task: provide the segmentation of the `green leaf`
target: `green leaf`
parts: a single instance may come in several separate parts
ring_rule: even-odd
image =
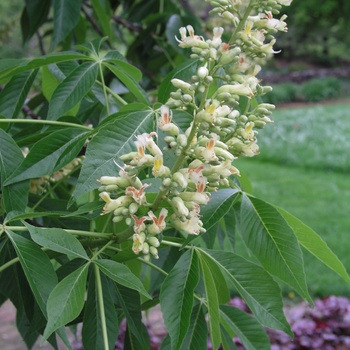
[[[21,110],[23,106],[37,73],[37,70],[32,70],[34,71],[24,72],[15,76],[8,82],[3,90],[0,95],[0,113],[9,119],[16,118],[18,114]]]
[[[122,82],[137,99],[138,101],[148,105],[150,104],[147,95],[144,91],[142,87],[126,72],[122,69],[121,65],[117,66],[108,63],[104,63],[105,66]]]
[[[179,37],[179,28],[183,27],[183,23],[179,14],[174,14],[172,15],[171,15],[166,25],[166,29],[165,32],[167,39],[167,40],[173,49],[182,55],[184,54],[184,52],[183,48],[179,47],[179,44],[176,39],[175,36]]]
[[[42,312],[45,316],[47,315],[46,306],[49,296],[51,292],[57,284],[57,277],[48,256],[33,242],[9,230],[6,230],[7,235],[11,241],[15,249],[20,262],[29,284],[37,302]]]
[[[41,67],[49,64],[63,62],[73,60],[92,61],[93,59],[91,57],[75,52],[64,51],[66,52],[57,52],[32,59],[14,59],[8,60],[3,64],[4,68],[1,69],[0,83],[2,83],[11,77],[25,71]]]
[[[293,230],[300,244],[308,251],[312,254],[324,264],[335,272],[347,282],[350,283],[350,278],[343,264],[327,245],[319,235],[309,227],[302,222],[291,214],[280,208],[275,207],[284,218]]]
[[[141,332],[144,339],[149,339],[144,342],[140,343],[138,337],[137,339],[133,333],[132,333],[127,324],[127,327],[124,340],[124,348],[122,349],[129,350],[148,350],[150,349],[149,342],[150,344],[148,330],[144,324],[142,323],[140,328],[140,332]]]
[[[102,208],[104,204],[100,201],[96,201],[94,202],[90,202],[86,203],[81,206],[75,211],[68,214],[64,214],[61,216],[67,217],[71,217],[80,216],[83,214],[85,214],[96,211],[101,211]]]
[[[35,33],[38,29],[46,20],[49,13],[50,7],[50,2],[46,0],[25,0],[25,6],[22,14],[21,21],[22,36],[24,42],[28,41]]]
[[[107,1],[104,1],[104,3],[105,7],[103,7],[100,0],[91,0],[92,5],[98,22],[102,30],[103,35],[108,37],[111,42],[113,41],[113,32],[111,26],[111,14],[112,16],[111,10]]]
[[[94,260],[94,262],[104,274],[114,281],[122,285],[135,290],[142,294],[147,298],[152,299],[152,298],[148,293],[144,287],[142,283],[131,271],[128,267],[123,264],[117,262],[112,260],[102,259]]]
[[[244,195],[242,199],[240,219],[240,225],[243,238],[249,248],[267,271],[292,287],[312,304],[312,300],[308,292],[306,283],[302,253],[298,242],[291,228],[276,209],[267,203],[255,198]]]
[[[53,216],[51,217],[59,216],[63,216],[67,214],[69,212],[63,211],[55,211],[35,212],[22,213],[19,211],[12,211],[7,213],[7,215],[4,222],[5,224],[16,220],[39,218],[47,216]]]
[[[80,14],[81,0],[77,0],[73,1],[69,0],[53,0],[53,23],[54,27],[52,41],[52,47],[54,48],[68,36],[77,24],[79,22]]]
[[[52,291],[48,299],[47,308],[48,322],[44,332],[42,342],[46,340],[54,331],[67,324],[79,316],[79,315],[82,310],[84,303],[86,289],[86,285],[89,263],[85,264],[59,282],[56,287]]]
[[[290,327],[284,315],[281,291],[278,285],[268,273],[261,267],[231,252],[217,251],[213,250],[201,249],[201,251],[209,255],[233,284],[237,291],[245,301],[260,323],[265,326],[276,329],[280,329],[290,335],[292,335]]]
[[[224,305],[220,305],[220,316],[223,322],[227,327],[226,331],[231,335],[231,339],[236,335],[240,339],[244,346],[246,350],[270,350],[270,344],[269,339],[266,333],[261,326],[254,317],[239,309],[232,306]]]
[[[207,338],[208,332],[207,325],[203,308],[203,304],[198,304],[193,307],[190,322],[190,326],[182,345],[181,350],[207,350]]]
[[[208,230],[219,221],[228,213],[232,206],[237,200],[241,191],[237,189],[228,188],[226,189],[222,189],[212,193],[210,200],[207,205],[202,208],[201,212],[203,227]]]
[[[0,129],[0,181],[2,185],[2,199],[5,211],[7,212],[14,211],[24,212],[28,201],[29,181],[23,181],[16,184],[5,186],[4,183],[9,176],[20,164],[24,158],[22,152],[15,142],[7,133]]]
[[[61,116],[65,114],[78,104],[83,99],[97,79],[98,67],[97,63],[86,62],[79,66],[65,79],[58,86],[53,93],[49,107],[48,116],[48,120],[57,120]]]
[[[76,128],[67,128],[52,133],[38,141],[32,148],[27,156],[11,175],[5,183],[7,185],[28,179],[35,178],[51,174],[58,170],[74,158],[80,150],[87,138],[88,132],[80,130]],[[64,162],[62,162],[62,157],[64,157]]]
[[[135,139],[135,135],[153,131],[154,115],[154,111],[144,106],[144,109],[135,111],[127,109],[127,115],[119,114],[120,117],[104,125],[92,139],[88,145],[86,155],[80,174],[77,185],[73,194],[75,200],[84,193],[88,192],[100,186],[97,180],[102,176],[114,176],[120,172],[114,162],[121,163],[118,158],[122,155],[136,150],[134,143]]]
[[[171,338],[171,349],[180,349],[190,325],[190,321],[193,304],[193,297],[194,291],[199,281],[199,270],[197,256],[192,249],[183,254],[165,279],[160,291],[160,303],[164,321]]]
[[[189,80],[192,76],[196,74],[198,65],[199,63],[199,59],[191,59],[178,66],[167,75],[162,82],[159,88],[158,93],[158,100],[162,103],[166,103],[169,97],[171,92],[176,90],[174,86],[172,85],[171,80],[175,78],[180,79],[185,81]]]
[[[189,112],[182,110],[173,110],[173,115],[172,122],[175,124],[184,132],[189,128],[191,123],[193,120],[193,114],[190,114]]]
[[[119,52],[115,50],[111,50],[103,57],[103,61],[105,61],[109,63],[111,63],[118,67],[122,70],[135,81],[138,82],[142,79],[142,74],[140,70],[134,66],[128,63],[125,57]]]
[[[67,233],[65,230],[58,228],[41,228],[35,227],[25,222],[24,223],[26,227],[27,227],[33,241],[42,246],[49,249],[57,252],[75,257],[84,259],[88,260],[89,258],[79,240],[71,234]]]
[[[117,299],[117,304],[123,311],[125,319],[126,317],[129,332],[131,332],[141,345],[142,343],[145,350],[149,347],[149,343],[145,337],[142,331],[142,313],[140,300],[139,295],[135,290],[125,287],[116,283],[113,291]]]
[[[196,251],[199,255],[200,259],[200,261],[206,264],[206,266],[207,270],[211,272],[210,273],[213,279],[214,283],[214,287],[219,286],[221,287],[217,289],[217,296],[219,304],[225,304],[229,301],[230,297],[230,293],[228,287],[227,288],[227,283],[220,268],[215,261],[205,254],[201,254],[201,251]]]
[[[205,254],[201,254],[200,250],[197,250],[202,272],[205,290],[206,295],[207,299],[207,303],[209,322],[209,334],[213,349],[218,349],[221,342],[220,322],[219,311],[219,298],[218,294],[217,287],[222,288],[226,288],[226,282],[223,286],[217,285],[211,270],[209,260]]]
[[[103,343],[102,324],[101,320],[100,307],[98,296],[97,285],[94,274],[91,274],[89,281],[86,305],[85,304],[83,321],[82,336],[84,350],[95,350],[100,348]],[[102,289],[104,310],[106,321],[109,348],[113,350],[119,331],[119,322],[117,312],[113,302],[111,281],[103,275],[100,275],[101,279],[101,285]]]

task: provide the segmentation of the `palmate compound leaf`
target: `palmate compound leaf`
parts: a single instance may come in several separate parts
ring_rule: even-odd
[[[51,98],[47,118],[50,120],[56,120],[77,105],[85,96],[92,87],[96,80],[98,71],[98,63],[85,62],[79,66],[57,86]]]
[[[25,222],[24,223],[28,229],[34,242],[44,247],[57,252],[74,257],[83,259],[87,260],[89,259],[82,245],[77,238],[72,235],[68,233],[64,230],[59,228],[41,228],[35,227]]]
[[[221,189],[216,192],[212,192],[210,200],[207,205],[201,208],[201,219],[203,223],[203,227],[207,230],[211,228],[227,214],[230,210],[239,197],[240,191],[239,189],[225,188],[227,189]],[[202,239],[201,236],[189,235],[183,244],[186,245],[198,238],[198,239]]]
[[[94,262],[103,273],[111,279],[116,282],[126,287],[133,289],[137,291],[147,298],[152,299],[152,298],[146,290],[143,285],[140,279],[136,277],[126,265],[117,262],[112,260],[103,259],[99,259],[94,261]]]
[[[182,345],[181,350],[207,350],[207,339],[208,331],[205,316],[204,308],[203,304],[198,304],[193,307],[190,322],[190,326]]]
[[[318,234],[309,227],[302,222],[291,214],[280,208],[276,207],[279,212],[284,218],[293,230],[300,244],[308,251],[312,254],[324,264],[335,272],[347,282],[350,283],[350,278],[344,266],[338,258],[332,251]]]
[[[167,75],[162,82],[158,90],[158,98],[160,102],[165,103],[170,96],[171,92],[177,89],[172,85],[171,80],[175,78],[180,79],[186,81],[192,77],[196,73],[199,62],[199,59],[191,59],[178,66]]]
[[[248,247],[257,258],[265,269],[271,274],[286,283],[297,291],[300,295],[308,300],[312,305],[312,300],[307,289],[302,252],[296,237],[293,231],[281,214],[272,206],[265,202],[251,196],[243,195],[242,198],[240,218],[240,229],[242,236]]]
[[[246,350],[270,350],[270,345],[269,338],[264,330],[254,317],[239,309],[232,306],[226,305],[220,305],[220,314],[221,322],[228,333],[231,337],[231,340],[234,336],[238,336],[244,346]]]
[[[25,181],[10,185],[7,186],[3,185],[5,181],[14,170],[20,165],[24,158],[22,152],[10,135],[9,135],[0,128],[0,178],[3,205],[6,212],[15,211],[23,212],[27,205],[28,200],[29,182]]]
[[[101,311],[98,292],[98,282],[96,279],[96,274],[91,271],[91,275],[89,277],[89,281],[87,295],[87,299],[84,311],[82,334],[83,345],[85,350],[95,350],[100,348],[103,343],[103,335],[101,315]],[[108,341],[110,349],[113,349],[119,332],[119,322],[117,312],[114,305],[112,293],[113,291],[112,281],[102,274],[99,274],[103,298],[103,303],[106,322]]]
[[[53,12],[54,10],[53,19],[53,23],[54,27],[52,41],[52,48],[56,47],[60,42],[64,40],[77,24],[79,20],[80,9],[82,0],[77,0],[73,1],[69,0],[53,0]]]
[[[57,284],[58,280],[56,274],[48,257],[40,248],[37,244],[9,230],[5,230],[8,236],[15,249],[20,262],[29,284],[37,302],[41,310],[45,316],[47,315],[46,306],[47,301],[51,292]]]
[[[14,59],[2,60],[0,63],[0,73],[1,71],[0,82],[1,84],[13,76],[25,71],[37,68],[54,63],[64,62],[74,60],[79,60],[86,61],[84,60],[92,61],[93,59],[86,55],[80,53],[74,52],[65,51],[63,52],[57,52],[42,56],[38,58],[30,59]]]
[[[123,109],[117,114],[118,118],[111,119],[99,129],[97,133],[88,144],[86,155],[80,174],[77,185],[73,194],[73,198],[76,199],[83,194],[89,192],[94,189],[99,187],[98,179],[102,176],[117,176],[119,171],[115,163],[119,163],[122,167],[122,162],[118,159],[122,155],[132,151],[137,151],[134,143],[136,135],[153,132],[154,120],[154,111],[145,105],[136,104],[134,110],[130,104],[125,110],[125,115]]]
[[[8,82],[3,90],[0,94],[0,113],[9,119],[16,118],[18,114],[21,110],[24,104],[30,89],[32,85],[37,74],[38,70],[30,70],[32,71],[23,72],[15,76]]]
[[[86,283],[88,272],[88,268],[90,263],[86,263],[60,281],[52,291],[48,299],[47,308],[48,322],[43,335],[42,343],[56,330],[72,321],[77,317],[78,317],[83,308],[84,304],[86,288]]]
[[[281,330],[292,336],[292,332],[283,312],[283,307],[281,291],[278,285],[273,279],[262,267],[247,260],[234,253],[230,252],[218,251],[205,249],[201,249],[202,254],[207,254],[220,269],[233,285],[235,289],[245,301],[250,309],[261,324],[268,327]]]
[[[104,65],[120,80],[137,99],[140,102],[147,104],[149,104],[149,101],[147,95],[140,85],[126,72],[124,70],[120,65],[118,66],[111,64],[105,62]]]
[[[180,349],[190,325],[190,321],[193,305],[194,291],[199,281],[199,269],[197,256],[193,250],[189,250],[183,254],[163,282],[160,293],[160,302],[163,318],[171,339],[171,349]]]
[[[197,250],[201,268],[207,301],[207,305],[209,322],[209,330],[210,338],[213,348],[217,350],[220,345],[221,341],[220,323],[219,312],[219,303],[218,288],[226,288],[227,290],[226,283],[223,285],[217,285],[213,275],[212,264],[209,258],[206,258],[206,254],[201,254],[200,250]]]
[[[40,177],[46,175],[50,175],[72,160],[78,153],[81,149],[87,137],[88,132],[75,128],[67,128],[65,129],[56,131],[43,138],[36,143],[34,145],[27,156],[6,181],[5,185],[19,182],[28,179]]]

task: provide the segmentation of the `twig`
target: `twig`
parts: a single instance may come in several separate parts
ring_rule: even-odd
[[[137,32],[141,32],[142,30],[142,26],[134,24],[131,23],[122,18],[116,16],[112,16],[112,19],[116,22],[122,25],[126,28],[130,30],[131,31]]]

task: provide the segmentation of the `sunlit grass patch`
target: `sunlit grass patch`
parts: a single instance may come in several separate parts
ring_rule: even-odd
[[[280,109],[273,114],[274,124],[268,126],[259,133],[259,142],[261,154],[258,156],[259,160],[267,161],[290,165],[317,169],[342,171],[346,172],[350,170],[350,156],[348,155],[350,148],[350,105],[342,104],[336,105],[317,105],[312,107]]]
[[[274,114],[275,125],[271,127],[267,126],[261,134],[259,143],[261,147],[261,153],[258,157],[251,159],[240,159],[234,163],[241,171],[247,174],[252,183],[254,195],[283,208],[299,218],[318,233],[338,256],[350,272],[350,221],[349,217],[350,187],[350,158],[349,154],[350,144],[350,105],[332,105],[280,110]],[[310,255],[306,253],[305,257],[307,278],[311,294],[323,296],[333,294],[350,296],[350,287],[340,278]]]

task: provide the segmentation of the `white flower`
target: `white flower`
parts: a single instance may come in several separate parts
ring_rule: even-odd
[[[151,211],[148,212],[148,216],[152,219],[153,223],[149,226],[148,227],[148,232],[152,234],[158,234],[162,232],[165,229],[166,225],[165,219],[168,213],[167,209],[163,208],[162,208],[160,212],[158,217]]]
[[[171,222],[172,225],[175,229],[183,231],[189,234],[197,235],[201,232],[205,232],[205,229],[202,228],[203,223],[202,222],[199,218],[199,211],[195,209],[190,212],[190,218],[184,221],[182,221],[177,218]]]
[[[138,234],[136,232],[133,236],[133,244],[132,249],[135,254],[138,254],[142,251],[144,246],[145,236],[144,234]]]
[[[137,203],[141,205],[143,205],[147,203],[147,201],[145,195],[145,189],[150,186],[152,186],[149,184],[144,184],[140,189],[136,189],[136,188],[131,186],[127,187],[125,191],[125,195],[130,197]]]
[[[153,135],[157,137],[157,133],[156,132],[153,132],[149,133],[145,133],[136,136],[137,140],[135,143],[139,150],[140,147],[147,148],[148,151],[154,156],[158,155],[162,155],[162,152],[153,139]]]
[[[176,215],[176,216],[180,217],[184,217],[188,216],[189,212],[188,208],[185,205],[183,200],[179,197],[173,197],[171,200],[171,204],[173,208]]]
[[[203,37],[194,34],[194,30],[192,26],[188,25],[185,29],[185,27],[180,27],[179,31],[181,35],[181,40],[179,40],[175,35],[175,37],[178,42],[180,47],[185,48],[199,47],[200,48],[205,49],[209,47],[208,43],[205,42]],[[187,29],[189,36],[187,36],[187,34],[186,29]]]
[[[183,192],[178,195],[186,202],[194,202],[200,205],[205,205],[209,202],[210,198],[209,197],[206,193],[202,192],[203,193],[195,192]]]
[[[103,208],[103,212],[100,214],[103,215],[109,213],[120,207],[124,207],[129,205],[132,201],[132,199],[126,196],[122,196],[116,199],[111,199],[109,193],[107,192],[101,192],[99,195],[100,198],[106,202],[105,206]]]
[[[177,126],[171,122],[172,120],[172,112],[167,105],[162,105],[160,109],[160,116],[158,119],[157,124],[159,128],[160,129],[170,134],[171,135],[176,136],[179,134],[179,130]]]
[[[144,216],[140,218],[139,219],[136,215],[132,215],[132,216],[134,220],[134,227],[133,225],[134,231],[135,233],[140,234],[145,231],[146,227],[144,221],[149,219],[148,216]]]
[[[215,48],[221,45],[222,42],[221,37],[224,31],[225,30],[221,27],[214,27],[213,32],[213,38],[211,42],[211,46],[215,47]]]
[[[163,157],[158,155],[154,157],[154,164],[152,169],[152,173],[154,177],[164,177],[169,175],[170,173],[170,169],[167,167],[163,165]]]

